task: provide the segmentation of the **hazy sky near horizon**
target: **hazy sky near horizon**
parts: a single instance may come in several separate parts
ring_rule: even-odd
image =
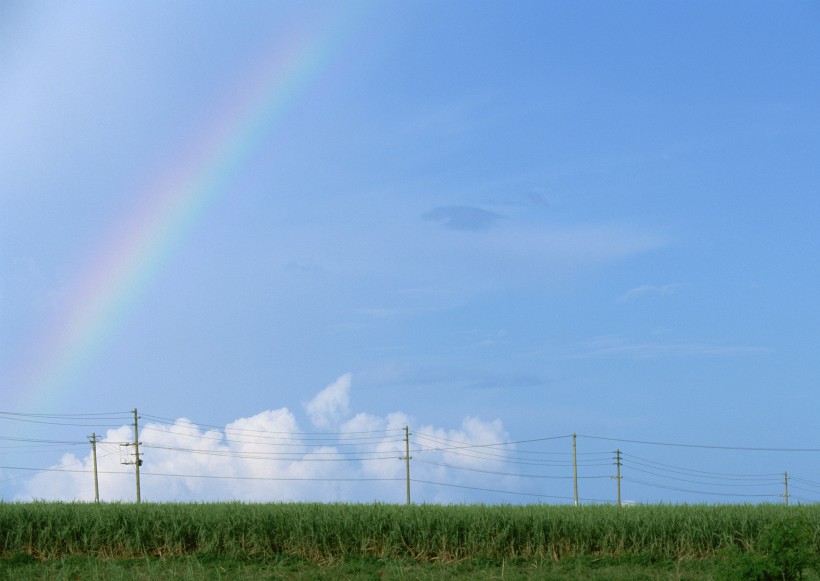
[[[129,411],[205,425],[299,432],[426,427],[444,440],[490,443],[582,433],[619,439],[772,448],[820,448],[816,427],[820,395],[820,235],[820,4],[806,1],[449,2],[29,2],[0,0],[0,384],[3,412],[60,415]],[[634,451],[660,463],[744,474],[793,472],[818,483],[817,453],[723,459],[673,455],[664,448]],[[10,446],[0,453],[1,498],[72,496],[53,472],[30,477],[10,468],[65,464],[56,451],[30,455]],[[0,437],[49,439],[57,426],[0,419]],[[703,500],[696,495],[633,484],[630,499]],[[483,499],[477,492],[442,493],[431,486],[428,499]],[[630,445],[586,440],[590,452],[603,453]],[[60,435],[83,441],[91,425]],[[197,487],[181,488],[174,498],[197,498]],[[209,499],[240,494],[226,489],[207,490]],[[337,488],[311,497],[345,499]],[[401,464],[377,474],[401,477]],[[85,446],[71,460],[88,461]]]

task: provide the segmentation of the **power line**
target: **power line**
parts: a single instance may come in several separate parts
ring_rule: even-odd
[[[251,434],[275,434],[293,436],[343,436],[363,434],[377,434],[394,433],[398,434],[403,431],[403,428],[362,431],[330,432],[296,432],[248,429],[244,428],[229,428],[226,426],[219,426],[193,422],[186,419],[186,425],[181,426],[177,423],[180,421],[147,414],[141,414],[141,417],[153,420],[163,424],[184,427],[188,425],[220,430],[226,433]],[[320,439],[332,439],[330,438],[317,438]]]
[[[286,461],[290,462],[297,461],[315,462],[324,461],[366,461],[396,459],[395,454],[369,457],[351,457],[350,454],[362,454],[362,452],[311,452],[307,453],[289,452],[243,452],[228,450],[213,450],[191,449],[145,443],[142,448],[176,451],[205,455],[245,459],[254,459],[274,461]]]
[[[418,439],[431,441],[438,446],[434,447],[427,447],[424,443],[414,442],[416,445],[423,446],[413,451],[418,452],[428,452],[443,451],[451,453],[457,453],[454,451],[469,451],[481,456],[489,458],[495,458],[508,459],[513,458],[506,454],[494,453],[505,451],[517,453],[519,451],[508,448],[506,450],[502,449],[496,449],[500,446],[511,446],[519,442],[512,442],[481,444],[473,444],[432,437],[422,434],[414,434]],[[540,463],[540,462],[531,458],[527,458],[515,457],[515,459],[525,462]],[[527,440],[523,442],[551,440],[564,437],[563,436],[555,438],[548,438],[536,440]],[[451,443],[459,445],[445,445]]]
[[[359,478],[337,477],[269,477],[245,476],[236,476],[196,474],[156,473],[143,471],[142,475],[153,476],[184,478],[194,478],[224,480],[240,480],[281,481],[290,481],[309,482],[313,481],[322,482],[394,482],[398,481],[403,482],[405,478],[383,478],[367,477]]]
[[[452,456],[456,456],[476,460],[481,460],[490,461],[498,463],[530,466],[553,467],[572,467],[572,461],[562,461],[558,462],[540,461],[513,456],[495,455],[488,455],[477,451],[473,453],[469,451],[454,451],[446,449],[432,448],[420,448],[412,450],[412,452],[422,454],[429,453],[442,452]],[[609,462],[579,462],[578,465],[589,466],[598,466],[609,465]]]
[[[487,492],[523,496],[542,498],[548,498],[564,500],[574,500],[570,497],[554,496],[542,494],[526,493],[520,492],[477,487],[437,482],[415,479],[411,479],[411,482],[439,486]]]
[[[0,469],[25,471],[34,472],[51,472],[72,473],[93,474],[93,470],[85,470],[62,468],[42,468],[24,467],[0,466]],[[103,471],[99,471],[100,474],[110,474],[131,476],[130,472]],[[69,465],[75,465],[79,463]]]
[[[306,481],[335,482],[358,482],[381,481],[404,481],[404,478],[387,478],[365,477],[360,478],[340,477],[267,477],[224,475],[165,473],[141,471],[142,476],[152,476],[182,478],[193,478],[227,480],[252,480],[275,481]],[[93,470],[86,470],[62,468],[38,468],[22,467],[0,466],[1,469],[43,472],[93,474]],[[131,476],[130,472],[99,470],[99,474]]]
[[[753,497],[766,498],[779,497],[779,494],[746,494],[726,493],[688,489],[679,488],[645,481],[626,477],[621,477],[626,481],[641,484],[652,487],[682,492],[704,495],[734,497]]]
[[[42,468],[30,468],[14,467],[0,466],[0,469],[17,470],[32,471],[43,472],[54,471],[58,471],[58,469]],[[29,476],[26,474],[22,474],[20,475],[11,477],[0,480],[0,482],[8,482],[13,480],[17,480]],[[67,466],[75,466],[79,464],[82,464],[82,460],[66,465]],[[99,457],[106,457],[114,454],[106,454]],[[87,471],[81,471],[77,470],[76,472],[81,473]]]
[[[462,466],[458,466],[450,464],[419,459],[415,459],[418,463],[439,466],[457,470],[469,471],[473,472],[496,475],[511,477],[529,478],[540,479],[573,479],[573,476],[563,476],[545,475],[527,474],[500,472]],[[577,478],[591,479],[609,478],[608,474],[599,476],[582,476]]]
[[[193,434],[180,431],[159,428],[149,424],[142,427],[142,431],[153,431],[181,437],[185,437],[223,442],[230,444],[247,444],[273,446],[312,446],[317,447],[333,445],[340,446],[351,446],[378,445],[386,443],[402,443],[404,439],[398,439],[393,436],[372,437],[351,439],[327,438],[296,438],[279,435],[275,436],[257,435],[245,436],[254,438],[253,440],[236,438],[230,433],[215,436],[207,434]]]
[[[431,448],[421,447],[411,451],[420,454],[442,452],[450,455],[473,459],[477,459],[501,463],[534,466],[569,467],[573,465],[572,460],[560,461],[546,461],[529,458],[523,458],[516,456],[510,456],[503,454],[495,454],[480,450],[470,450],[463,447],[453,448]],[[580,465],[589,466],[594,466],[609,465],[609,462],[601,462],[585,461],[577,463]]]
[[[131,412],[113,412],[93,413],[71,414],[43,414],[0,411],[0,415],[7,416],[31,417],[57,419],[80,418],[85,419],[103,417],[110,417],[110,419],[115,419],[121,417],[128,418],[130,413]]]
[[[662,446],[692,448],[743,451],[774,452],[790,452],[813,453],[820,452],[820,448],[778,448],[756,447],[729,446],[707,445],[649,441],[639,440],[623,439],[585,435],[578,434],[578,437],[617,442],[634,443],[638,444]]]
[[[817,490],[812,490],[800,487],[793,484],[791,484],[791,488],[799,490],[813,494],[820,494],[820,492],[816,491]]]
[[[635,463],[639,465],[643,465],[657,469],[662,469],[657,467],[663,467],[669,471],[692,475],[692,473],[705,478],[728,479],[728,480],[765,479],[771,480],[776,477],[779,483],[782,473],[748,474],[738,474],[724,473],[704,471],[665,464],[630,454],[621,454],[625,457],[636,460]]]
[[[792,476],[790,476],[790,479],[807,485],[812,486],[820,487],[820,483],[808,480],[802,479]]]
[[[8,417],[0,415],[0,419],[4,419],[13,421],[37,424],[46,425],[54,425],[78,427],[122,427],[122,424],[98,423],[62,422],[48,421],[33,419],[27,419],[16,417]],[[105,418],[109,420],[113,418]]]
[[[80,444],[85,445],[87,442],[75,440],[52,440],[42,439],[24,438],[9,436],[0,436],[0,440],[20,442],[31,443],[53,444],[68,445],[78,445]]]
[[[552,436],[548,437],[515,441],[478,444],[454,440],[450,440],[441,438],[421,432],[415,432],[414,435],[426,439],[448,444],[452,443],[457,444],[461,444],[468,448],[509,446],[527,443],[531,443],[549,441],[571,438],[571,435]]]
[[[633,471],[635,471],[672,480],[710,486],[718,485],[724,487],[759,487],[772,486],[780,483],[779,482],[773,481],[762,483],[720,483],[704,482],[660,474],[651,471],[645,470],[629,465],[629,468]]]

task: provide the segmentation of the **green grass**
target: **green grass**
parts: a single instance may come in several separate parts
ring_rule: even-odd
[[[610,506],[483,506],[308,504],[102,504],[36,503],[0,503],[0,578],[29,579],[113,579],[346,578],[465,579],[469,578],[628,579],[711,579],[727,555],[739,562],[752,554],[775,563],[775,556],[766,554],[776,524],[799,523],[797,530],[808,551],[820,554],[820,506],[740,505],[658,505],[621,508]]]
[[[273,579],[304,580],[371,579],[438,580],[500,579],[547,579],[559,581],[618,580],[626,581],[657,580],[704,581],[713,579],[713,573],[719,565],[719,560],[647,563],[621,559],[606,559],[568,558],[559,563],[548,561],[523,561],[519,560],[492,562],[469,560],[456,563],[421,563],[414,561],[367,558],[352,558],[321,563],[285,557],[274,559],[244,560],[216,559],[189,556],[164,559],[155,558],[106,560],[89,557],[72,557],[51,561],[19,562],[13,565],[0,558],[0,579],[12,579],[16,581],[93,579],[106,580],[196,580],[213,579],[236,580]],[[816,577],[809,577],[806,581],[816,581]]]

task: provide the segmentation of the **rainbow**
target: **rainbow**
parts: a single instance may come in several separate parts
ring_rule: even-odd
[[[57,321],[50,321],[44,330],[36,334],[29,351],[20,357],[19,367],[12,379],[12,398],[7,397],[4,408],[25,411],[49,409],[58,404],[61,390],[80,375],[124,320],[130,308],[150,285],[186,236],[237,175],[249,158],[333,59],[343,39],[350,36],[350,25],[335,20],[298,28],[277,50],[261,61],[243,85],[235,89],[225,107],[211,116],[212,121],[190,149],[175,157],[174,164],[161,175],[147,180],[148,186],[139,190],[139,205],[98,244],[102,251],[88,259],[74,282],[69,306]]]

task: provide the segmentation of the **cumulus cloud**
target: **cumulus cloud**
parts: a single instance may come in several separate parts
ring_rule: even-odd
[[[321,429],[329,429],[335,427],[341,418],[349,414],[349,392],[353,375],[349,373],[342,376],[335,382],[321,391],[311,400],[307,403],[306,410],[314,426]]]
[[[500,420],[485,421],[471,416],[463,420],[457,429],[428,425],[413,428],[413,419],[401,411],[379,416],[363,412],[351,413],[348,402],[353,377],[347,373],[319,392],[305,407],[312,425],[333,431],[310,432],[301,427],[295,414],[286,408],[266,410],[252,416],[234,420],[223,427],[203,426],[183,417],[171,422],[145,415],[140,423],[141,491],[142,501],[290,501],[405,502],[405,426],[409,426],[414,500],[420,502],[456,502],[475,499],[475,488],[521,490],[513,477],[485,473],[501,466],[513,448]],[[94,500],[93,461],[90,450],[85,456],[65,454],[59,462],[25,480],[15,500]],[[135,494],[133,431],[129,425],[107,430],[97,443],[100,498],[105,501],[133,501]]]

